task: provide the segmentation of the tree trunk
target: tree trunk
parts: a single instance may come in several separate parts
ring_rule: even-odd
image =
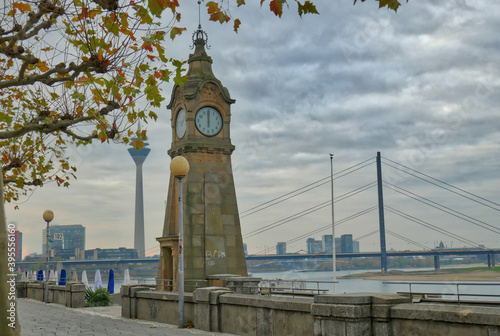
[[[17,308],[15,294],[15,283],[13,283],[14,289],[14,295],[12,295],[11,288],[11,282],[16,279],[8,275],[14,273],[9,267],[8,262],[8,241],[7,225],[5,213],[3,187],[3,175],[0,171],[0,253],[0,331],[0,335],[10,336],[13,335],[20,335],[20,326],[17,317]],[[11,319],[11,315],[15,316]]]

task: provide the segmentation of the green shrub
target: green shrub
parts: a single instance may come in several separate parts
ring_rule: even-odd
[[[107,289],[103,288],[99,288],[94,291],[92,288],[87,288],[85,292],[85,305],[86,307],[90,307],[109,306],[111,303],[111,298],[110,294]]]

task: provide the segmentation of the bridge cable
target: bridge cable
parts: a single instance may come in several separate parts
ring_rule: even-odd
[[[386,232],[390,234],[395,237],[412,244],[421,248],[424,250],[431,250],[431,249],[427,247],[427,246],[412,240],[401,235],[386,229]]]
[[[253,236],[264,232],[282,225],[311,213],[322,209],[326,207],[331,205],[331,200],[329,200],[299,212],[287,217],[274,222],[245,234],[243,238],[249,238]],[[375,186],[377,182],[372,182],[368,184],[359,188],[353,190],[338,197],[334,199],[334,203],[339,202],[371,188]]]
[[[378,229],[369,233],[356,238],[354,239],[353,237],[353,240],[359,241],[360,240],[368,237],[374,234],[379,233],[379,230]]]
[[[494,202],[482,197],[469,192],[463,189],[454,186],[450,184],[425,174],[413,169],[384,157],[384,159],[399,165],[405,168],[439,182],[447,186],[452,187],[448,188],[437,183],[430,181],[429,180],[411,173],[400,168],[394,166],[390,164],[383,162],[382,163],[393,168],[415,177],[422,180],[441,188],[482,205],[490,208],[497,211],[500,211],[500,209],[490,205],[486,204],[471,197],[462,194],[458,192],[450,189],[453,188],[470,195],[495,205],[500,206],[500,204]]]
[[[393,208],[386,205],[383,208],[393,213],[418,224],[438,232],[453,238],[461,241],[464,243],[475,246],[482,246],[476,242],[463,237],[453,233],[447,230],[443,229],[412,216],[403,212]],[[485,247],[483,248],[491,251],[493,249]]]
[[[330,182],[331,176],[326,177],[321,179],[302,187],[275,198],[253,207],[244,211],[240,212],[240,218],[242,218],[263,210],[272,206],[280,203],[292,198],[321,186]],[[334,180],[343,177],[363,168],[372,164],[373,162],[366,164],[365,163],[369,161],[373,161],[373,157],[369,159],[347,168],[334,174]],[[353,169],[360,165],[364,166]],[[309,189],[305,189],[309,187]]]
[[[463,220],[480,227],[495,233],[500,234],[500,229],[492,225],[472,217],[441,204],[419,195],[411,192],[405,189],[384,181],[384,185],[390,189],[415,200],[447,213]],[[401,190],[396,190],[396,188],[399,189]]]

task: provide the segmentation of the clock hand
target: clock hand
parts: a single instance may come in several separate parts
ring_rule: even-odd
[[[210,127],[210,114],[211,114],[209,110],[208,115],[208,123],[207,127]]]

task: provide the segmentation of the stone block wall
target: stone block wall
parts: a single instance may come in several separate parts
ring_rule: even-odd
[[[445,304],[411,304],[409,298],[395,294],[367,293],[318,295],[313,298],[295,298],[279,296],[266,296],[236,293],[226,287],[208,287],[196,289],[194,293],[185,293],[185,319],[193,322],[195,328],[207,331],[232,333],[239,335],[272,336],[306,335],[317,336],[415,336],[427,335],[486,336],[500,335],[500,307],[461,306]],[[177,324],[178,296],[176,292],[165,292],[153,291],[149,288],[131,285],[122,287],[123,309],[123,316],[169,323]]]
[[[49,283],[49,290],[48,303],[55,303],[67,306],[73,308],[80,308],[85,307],[85,284],[78,282],[70,282],[65,285],[60,286],[58,285]],[[45,301],[44,294],[45,296],[45,290],[46,282],[29,282],[21,281],[16,283],[17,298],[28,298],[40,301]]]

